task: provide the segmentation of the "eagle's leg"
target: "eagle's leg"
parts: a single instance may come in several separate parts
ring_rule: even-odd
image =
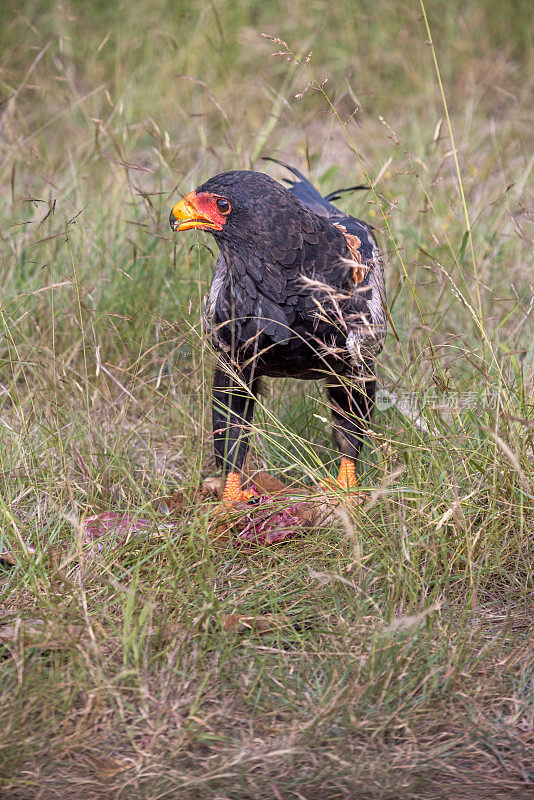
[[[222,469],[225,482],[222,500],[223,504],[228,507],[249,499],[251,493],[242,490],[240,472],[247,454],[250,428],[253,418],[255,399],[254,391],[256,381],[247,381],[244,375],[239,379],[229,366],[227,369],[216,368],[213,376],[212,411],[215,457],[218,465]]]
[[[357,486],[357,481],[355,469],[355,462],[360,452],[373,411],[376,386],[374,371],[367,369],[345,381],[341,377],[338,381],[335,378],[327,383],[327,390],[331,408],[334,442],[342,454],[341,463],[336,482],[337,486],[348,491]]]

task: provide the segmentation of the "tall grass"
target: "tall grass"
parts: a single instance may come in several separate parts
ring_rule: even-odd
[[[532,723],[533,360],[532,26],[529,3],[425,4],[414,3],[292,4],[237,2],[180,4],[141,0],[136,4],[72,3],[7,4],[0,34],[0,534],[6,550],[17,550],[17,564],[1,573],[0,773],[4,797],[357,798],[529,797],[533,775]],[[324,191],[369,178],[373,192],[343,199],[343,208],[375,224],[386,262],[391,331],[379,366],[383,398],[359,466],[363,502],[283,548],[248,551],[214,545],[206,534],[211,503],[199,501],[198,484],[215,473],[209,422],[210,351],[202,336],[199,311],[214,265],[211,240],[170,234],[167,212],[177,196],[224,168],[256,168],[283,175],[258,159],[275,154],[307,171]],[[333,468],[327,405],[315,384],[272,381],[261,400],[251,449],[265,468],[312,485]],[[98,553],[80,543],[84,516],[113,509],[158,519],[164,496],[182,494],[180,510],[163,537],[138,538]],[[297,59],[288,62],[262,33],[283,39]]]

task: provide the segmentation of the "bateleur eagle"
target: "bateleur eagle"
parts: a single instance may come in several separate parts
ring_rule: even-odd
[[[385,285],[383,267],[373,232],[368,224],[345,214],[329,201],[339,198],[339,190],[324,198],[300,172],[288,166],[294,177],[286,188],[265,174],[252,171],[233,171],[216,175],[178,202],[171,211],[170,222],[173,231],[200,229],[211,232],[220,250],[204,311],[205,325],[220,356],[213,378],[212,403],[215,457],[226,478],[222,502],[230,506],[249,497],[241,488],[240,470],[245,460],[258,385],[262,376],[324,379],[330,403],[335,442],[342,455],[337,485],[348,490],[356,485],[355,464],[374,405],[376,357],[381,351],[386,333]]]

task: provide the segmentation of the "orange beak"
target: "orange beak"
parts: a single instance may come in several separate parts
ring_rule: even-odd
[[[181,231],[198,228],[221,231],[222,225],[207,215],[206,211],[199,209],[197,202],[197,196],[194,189],[172,208],[170,215],[170,225],[173,231]]]

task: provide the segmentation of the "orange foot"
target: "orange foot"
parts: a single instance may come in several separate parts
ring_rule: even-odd
[[[341,460],[339,472],[336,480],[334,481],[330,479],[320,486],[328,493],[332,491],[340,490],[353,493],[357,486],[357,480],[355,470],[355,464],[353,460],[344,456]]]
[[[232,507],[239,503],[246,502],[253,496],[252,492],[242,489],[241,484],[241,479],[239,473],[232,471],[227,475],[222,497],[222,506],[228,508]]]
[[[226,479],[221,501],[215,508],[213,514],[208,530],[211,538],[220,542],[226,542],[236,521],[233,509],[241,504],[248,502],[250,498],[254,496],[252,492],[242,489],[241,484],[241,479],[239,473],[233,471],[228,474]],[[241,509],[236,509],[237,513],[241,513]]]

